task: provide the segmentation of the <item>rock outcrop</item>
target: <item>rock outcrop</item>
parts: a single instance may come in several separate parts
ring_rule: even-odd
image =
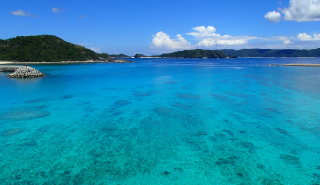
[[[12,78],[31,78],[44,77],[45,75],[39,71],[33,68],[29,67],[25,68],[26,67],[19,67],[21,68],[17,68],[17,70],[16,70],[12,73],[8,75],[7,76],[7,77]]]

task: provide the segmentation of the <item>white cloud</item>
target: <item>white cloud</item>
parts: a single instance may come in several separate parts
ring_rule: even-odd
[[[247,42],[249,41],[240,39],[236,40],[237,39],[233,40],[218,40],[210,38],[207,38],[202,40],[196,45],[194,46],[201,47],[210,47],[216,45],[239,45],[249,43]]]
[[[275,11],[271,12],[267,12],[269,13],[265,14],[264,18],[269,20],[269,22],[280,22],[282,18],[280,13]]]
[[[284,8],[282,11],[285,20],[291,20],[300,22],[305,21],[319,21],[320,19],[320,0],[290,0],[290,3],[288,8]]]
[[[302,41],[313,41],[320,40],[320,34],[318,34],[314,33],[314,38],[312,38],[312,36],[305,33],[299,33],[297,36],[298,39]]]
[[[90,50],[92,50],[92,51],[100,53],[101,52],[99,48],[97,48],[91,47]]]
[[[312,41],[313,39],[311,35],[307,35],[306,33],[300,33],[297,35],[298,36],[296,37],[302,41]]]
[[[208,26],[206,29],[204,26],[200,26],[192,28],[194,31],[198,31],[196,32],[191,32],[186,34],[196,37],[205,37],[216,36],[220,36],[219,34],[213,33],[217,30],[212,26]]]
[[[193,36],[198,39],[203,39],[194,47],[210,47],[216,45],[240,45],[247,44],[249,39],[250,40],[253,39],[257,39],[257,37],[242,36],[238,36],[222,35],[215,33],[217,29],[212,26],[208,26],[207,28],[203,26],[200,26],[196,27],[192,28],[192,29],[197,32],[191,32],[186,34]]]
[[[52,12],[57,13],[59,13],[63,11],[63,9],[54,7],[52,8]]]
[[[263,38],[263,40],[277,41],[281,41],[293,39],[293,37],[289,36],[291,37],[287,36],[274,36],[267,38]]]
[[[208,47],[216,45],[216,41],[212,39],[204,39],[198,43],[197,46],[201,46]]]
[[[289,40],[283,40],[283,43],[287,45],[288,44],[292,44],[294,43]]]
[[[188,49],[192,48],[191,47],[191,44],[184,38],[179,34],[177,35],[177,39],[170,39],[170,36],[167,34],[161,31],[162,32],[159,32],[154,36],[151,44],[153,45],[152,48],[160,48],[168,50]]]
[[[21,10],[16,10],[18,11],[11,11],[11,14],[18,16],[26,16],[37,17],[37,15],[33,15],[28,11],[29,12],[25,12]]]
[[[278,10],[283,14],[284,20],[288,20],[301,22],[306,21],[320,21],[320,0],[290,0],[290,3],[288,9],[287,7],[283,8],[284,9],[278,8]],[[280,13],[278,12],[272,11],[274,12],[268,12],[264,17],[270,21],[271,22],[279,22],[282,18]]]

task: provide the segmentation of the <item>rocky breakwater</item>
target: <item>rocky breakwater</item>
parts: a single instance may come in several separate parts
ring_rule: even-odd
[[[31,78],[44,77],[45,75],[39,71],[33,68],[29,67],[25,68],[27,67],[20,67],[18,68],[12,73],[8,75],[7,76],[7,77],[12,78]]]

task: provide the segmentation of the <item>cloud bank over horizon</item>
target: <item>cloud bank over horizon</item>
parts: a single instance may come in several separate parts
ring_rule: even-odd
[[[185,49],[206,48],[211,48],[215,46],[223,46],[242,45],[247,44],[249,40],[258,39],[257,37],[245,36],[239,36],[221,35],[216,32],[216,28],[212,26],[204,27],[206,26],[200,26],[192,28],[193,31],[185,34],[195,37],[193,38],[199,43],[193,45],[184,38],[180,34],[176,35],[177,39],[171,39],[170,36],[162,31],[159,32],[155,35],[153,35],[151,46],[152,49],[159,49],[165,51],[169,51]]]
[[[199,49],[232,49],[255,48],[285,49],[292,49],[294,48],[299,49],[304,47],[305,49],[308,42],[308,48],[317,47],[317,44],[320,44],[320,34],[313,33],[313,37],[305,33],[299,33],[296,37],[292,36],[275,36],[267,37],[245,36],[239,36],[221,35],[216,32],[216,28],[212,26],[204,27],[206,26],[198,26],[190,29],[194,30],[185,34],[191,36],[196,43],[192,44],[185,39],[181,34],[177,34],[175,39],[170,38],[169,34],[165,33],[161,31],[154,35],[151,43],[151,48],[156,52],[169,52],[178,50]],[[255,43],[250,45],[248,44],[250,40],[255,40],[260,42],[253,42]]]
[[[278,8],[279,12],[275,11],[269,12],[265,14],[264,18],[270,21],[268,22],[280,22],[282,19],[289,21],[305,22],[306,21],[320,21],[320,0],[290,0],[289,7],[287,8]],[[281,13],[283,14],[283,18],[282,17]]]

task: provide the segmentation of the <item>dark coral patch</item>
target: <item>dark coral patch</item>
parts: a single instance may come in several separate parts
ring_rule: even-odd
[[[61,99],[69,99],[74,97],[74,95],[64,95],[66,96],[62,96]]]
[[[138,92],[140,93],[134,93],[134,96],[138,97],[142,97],[149,96],[152,94],[150,93]]]
[[[175,102],[172,106],[178,108],[183,109],[186,110],[184,109],[188,109],[192,108],[192,106],[184,104],[179,102]]]
[[[22,133],[24,130],[25,129],[19,128],[12,128],[14,129],[10,129],[5,131],[1,133],[1,136],[8,137]]]
[[[167,81],[164,83],[171,84],[176,84],[178,82],[176,81]]]
[[[50,113],[46,111],[42,110],[34,109],[17,109],[19,110],[14,110],[3,113],[0,116],[0,120],[16,121],[23,120],[28,120],[40,118],[45,117],[50,115]]]
[[[192,94],[188,93],[184,93],[186,94],[177,94],[178,97],[181,98],[195,99],[199,99],[200,97],[197,95]]]
[[[38,99],[31,100],[29,101],[25,101],[25,103],[38,103],[45,102],[51,100],[51,98],[40,98]]]
[[[285,130],[280,128],[275,128],[278,132],[285,135],[289,135],[288,131]]]
[[[300,158],[294,155],[282,154],[280,155],[280,159],[281,159],[285,162],[291,164],[300,164]]]
[[[121,100],[117,101],[113,104],[115,105],[122,106],[131,104],[131,102],[126,100]]]

